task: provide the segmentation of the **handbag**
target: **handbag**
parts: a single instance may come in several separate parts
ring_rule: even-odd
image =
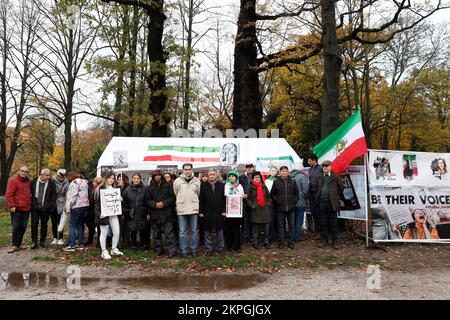
[[[65,224],[66,224],[67,216],[66,212],[64,211],[61,215],[59,225],[58,223],[58,227],[57,231],[59,232],[63,232]]]

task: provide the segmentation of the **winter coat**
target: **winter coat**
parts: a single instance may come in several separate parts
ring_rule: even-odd
[[[286,179],[277,178],[274,182],[270,194],[273,201],[273,205],[276,212],[289,212],[295,208],[299,199],[299,193],[297,185],[294,180],[289,177]]]
[[[95,217],[94,224],[99,225],[109,225],[109,217],[106,217],[100,218],[101,214],[101,195],[100,190],[102,190],[106,189],[106,185],[103,183],[97,187],[94,194],[95,208]],[[123,201],[122,203],[122,209],[123,207]]]
[[[212,188],[210,182],[204,182],[201,184],[200,199],[199,213],[204,214],[204,230],[209,231],[213,229],[218,230],[222,230],[224,218],[222,214],[226,212],[226,207],[224,189],[224,184],[218,181],[215,184],[215,189],[213,193]]]
[[[47,185],[47,186],[41,208],[38,208],[37,200],[38,202],[38,200],[35,195],[38,184],[39,178],[32,179],[31,186],[32,206],[32,210],[37,210],[39,209],[43,211],[41,212],[46,212],[50,213],[54,208],[56,204],[57,196],[56,191],[56,187],[55,183],[53,179],[49,179]]]
[[[68,180],[65,178],[63,182],[61,183],[58,181],[56,177],[54,179],[55,183],[57,200],[56,198],[56,209],[58,214],[62,214],[65,210],[66,201],[69,184]]]
[[[89,207],[89,189],[87,181],[83,179],[77,178],[72,181],[69,185],[67,194],[66,203],[66,209],[72,209],[85,207]]]
[[[151,215],[152,222],[158,224],[164,224],[173,220],[172,213],[173,204],[175,203],[175,196],[172,185],[164,181],[159,184],[154,181],[152,181],[149,187],[149,204]],[[156,208],[156,202],[163,202],[163,208]]]
[[[252,181],[251,176],[247,176],[247,174],[246,172],[239,177],[239,182],[242,186],[245,191],[251,182]]]
[[[122,196],[123,200],[124,215],[128,227],[130,231],[145,230],[147,227],[147,215],[150,215],[150,195],[147,187],[142,184],[138,185],[131,185],[126,188]]]
[[[247,204],[251,211],[251,223],[257,223],[259,224],[270,223],[270,212],[271,204],[270,193],[267,187],[263,183],[262,185],[264,196],[265,206],[260,206],[257,201],[257,187],[251,183],[248,187],[245,192],[249,196],[244,200]]]
[[[199,210],[199,198],[201,183],[197,177],[193,177],[190,181],[186,181],[184,175],[182,175],[176,179],[173,186],[173,189],[176,196],[176,205],[177,215],[181,215],[198,214]]]
[[[344,200],[343,193],[344,185],[343,187],[343,182],[340,176],[332,172],[331,172],[329,181],[328,186],[329,193],[331,205],[334,211],[338,211],[340,207],[340,199]],[[318,189],[315,195],[315,200],[318,207],[320,203],[320,195],[323,185],[323,174],[318,179]]]
[[[308,196],[309,186],[308,179],[304,173],[298,170],[293,170],[290,175],[291,178],[296,182],[299,192],[299,199],[296,205],[296,207],[305,207],[306,205],[306,200]]]
[[[15,207],[17,211],[28,212],[31,210],[31,195],[30,180],[27,178],[22,178],[18,175],[8,181],[5,197],[9,208]]]

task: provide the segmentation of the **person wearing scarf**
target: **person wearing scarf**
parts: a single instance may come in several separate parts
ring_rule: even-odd
[[[228,218],[227,216],[225,224],[225,240],[227,248],[234,251],[241,252],[240,226],[242,222],[242,218],[232,217]],[[237,171],[233,170],[228,172],[225,187],[225,196],[236,195],[240,195],[244,196],[244,190],[242,186],[239,182],[239,175]]]
[[[50,170],[45,168],[41,170],[39,177],[34,179],[31,183],[32,204],[31,217],[31,236],[32,240],[31,249],[37,249],[38,232],[39,222],[41,223],[40,237],[40,241],[39,243],[42,248],[46,247],[45,241],[47,236],[48,222],[51,213],[55,206],[57,197],[56,192],[56,188],[54,180],[50,179]]]
[[[246,202],[251,211],[252,235],[253,236],[252,243],[252,247],[256,249],[260,248],[263,243],[265,248],[270,248],[269,239],[270,207],[271,206],[270,199],[270,194],[268,189],[262,180],[262,175],[258,170],[252,173],[252,180],[245,192],[247,195]]]

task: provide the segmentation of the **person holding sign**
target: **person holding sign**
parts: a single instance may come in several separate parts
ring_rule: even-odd
[[[252,174],[252,180],[245,192],[247,196],[246,201],[248,207],[251,211],[250,215],[252,226],[251,230],[253,239],[252,244],[252,248],[259,249],[261,241],[266,249],[270,248],[269,241],[269,229],[271,205],[270,198],[270,193],[267,187],[262,181],[262,174],[258,171],[254,171]],[[262,241],[259,240],[260,237]]]
[[[229,216],[227,211],[225,227],[225,235],[227,247],[234,251],[239,252],[241,251],[240,227],[242,220],[242,205],[241,210],[240,217]],[[239,175],[237,171],[233,170],[228,172],[227,180],[225,186],[225,196],[244,196],[244,190],[242,186],[239,182]]]
[[[100,225],[100,244],[102,252],[101,257],[104,259],[110,259],[112,255],[123,255],[123,253],[119,251],[117,247],[120,236],[120,225],[118,216],[122,214],[122,210],[121,203],[122,199],[120,195],[120,189],[115,187],[115,176],[112,172],[105,177],[105,182],[96,189],[94,197],[95,199],[95,224]],[[113,234],[111,255],[109,254],[106,248],[106,240],[109,227],[111,227]]]

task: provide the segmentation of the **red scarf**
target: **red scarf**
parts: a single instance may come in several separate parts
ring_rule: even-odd
[[[257,183],[254,181],[252,181],[252,183],[257,189],[257,202],[259,206],[265,206],[264,194],[262,186],[263,186],[261,182]]]

